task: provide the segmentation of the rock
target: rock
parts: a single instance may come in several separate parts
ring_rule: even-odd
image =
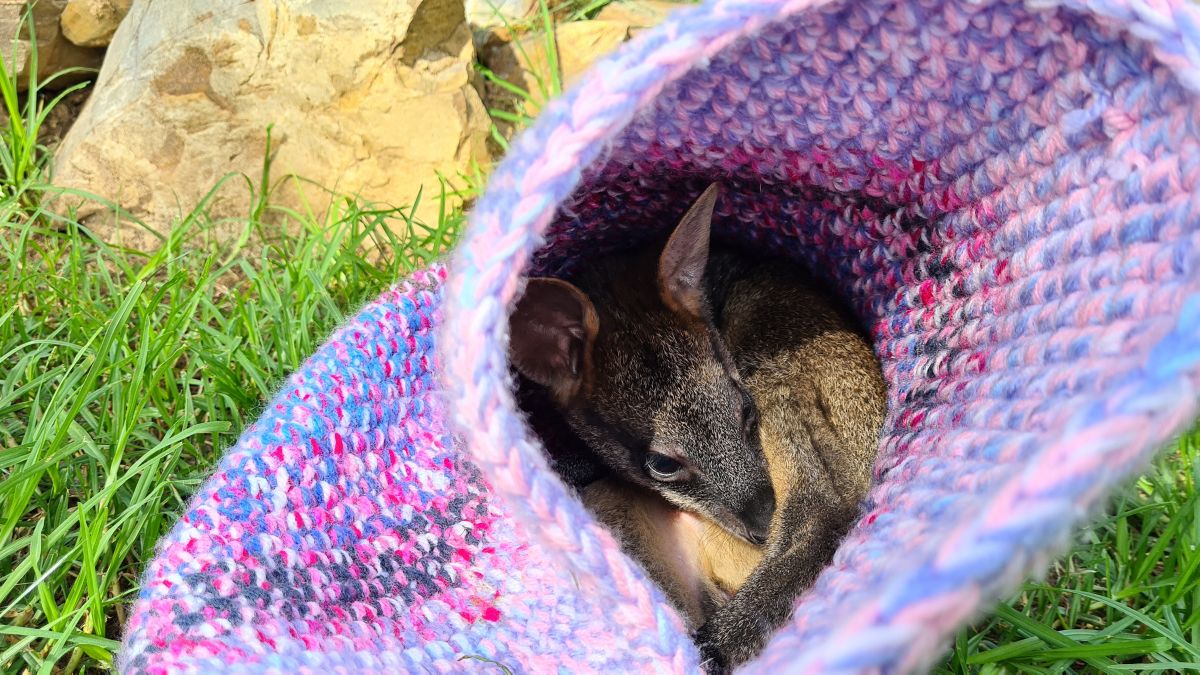
[[[6,45],[0,46],[10,77],[14,77],[20,90],[27,89],[32,55],[27,17],[28,7],[32,5],[33,27],[37,42],[38,79],[43,82],[52,75],[71,68],[95,69],[99,67],[103,58],[103,51],[76,46],[65,38],[60,29],[60,17],[68,0],[0,0],[0,35],[6,36]],[[93,71],[58,77],[46,86],[52,89],[60,89],[93,76]]]
[[[537,0],[465,0],[466,16],[469,23],[476,30],[521,23],[536,15],[539,6]]]
[[[60,22],[63,35],[74,44],[85,47],[104,47],[108,45],[116,29],[129,10],[132,0],[68,0],[62,12]]]
[[[239,172],[257,181],[265,158],[267,126],[272,124],[272,178],[298,176],[323,187],[378,203],[409,205],[424,186],[420,219],[436,219],[437,173],[453,177],[476,161],[488,162],[489,118],[472,81],[474,49],[461,2],[454,0],[257,0],[149,0],[135,3],[114,37],[91,98],[61,146],[56,159],[55,184],[112,199],[159,233],[200,201],[226,173]],[[84,202],[77,213],[104,238],[143,248],[153,248],[158,239],[125,222],[116,226],[109,210],[95,202]],[[274,180],[273,204],[318,212],[330,199],[323,189],[298,180]],[[244,181],[226,181],[207,204],[213,217],[246,217],[252,200]],[[60,210],[77,205],[68,194],[54,207]],[[231,236],[241,228],[235,221],[217,236]]]
[[[552,72],[546,36],[540,32],[532,32],[513,39],[508,30],[501,28],[488,31],[484,38],[480,49],[481,61],[498,77],[531,94],[536,101],[543,102],[551,95]],[[565,23],[555,26],[555,40],[558,69],[564,90],[575,84],[586,69],[599,58],[607,54],[630,37],[629,25],[623,22],[592,20]],[[523,102],[504,88],[490,83],[485,90],[489,107],[512,111],[519,109]],[[507,137],[511,131],[511,126],[497,121],[497,125]],[[537,110],[524,110],[533,115]]]
[[[656,26],[664,20],[670,12],[689,5],[684,3],[661,0],[619,0],[606,5],[596,16],[596,20],[619,21],[629,25],[632,33]]]
[[[611,52],[630,37],[629,24],[618,21],[591,20],[566,23],[557,26],[555,31],[559,63],[563,79],[564,88],[570,88],[593,62]]]

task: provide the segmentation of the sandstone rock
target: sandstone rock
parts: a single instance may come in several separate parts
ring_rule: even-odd
[[[563,78],[564,87],[571,87],[592,63],[611,52],[630,37],[629,24],[618,21],[592,20],[566,23],[557,26],[555,32],[560,66]]]
[[[532,17],[537,13],[539,5],[537,0],[465,0],[467,20],[473,28],[478,29],[521,23]]]
[[[85,47],[103,47],[108,45],[116,29],[129,10],[132,0],[68,0],[62,12],[60,22],[63,35],[74,44]]]
[[[596,16],[596,20],[616,21],[623,22],[629,25],[632,33],[656,26],[663,21],[670,12],[689,5],[683,3],[664,0],[619,0],[606,5]]]
[[[146,0],[135,3],[115,35],[92,96],[57,153],[55,183],[116,201],[161,234],[177,216],[193,207],[227,172],[239,172],[257,179],[264,160],[267,126],[273,124],[272,177],[298,176],[334,190],[393,205],[410,205],[423,185],[426,190],[418,216],[429,221],[436,214],[437,172],[452,177],[475,161],[486,161],[490,121],[472,81],[474,50],[460,1],[446,0],[266,0]],[[84,202],[77,213],[104,238],[151,249],[157,240],[136,226],[115,224],[110,212],[95,202]],[[328,194],[307,182],[284,179],[272,196],[274,203],[307,211],[328,204]],[[244,181],[227,181],[210,202],[211,215],[245,217],[251,200]],[[70,195],[63,195],[56,208],[75,205]]]
[[[551,93],[552,72],[546,36],[540,32],[533,32],[514,38],[505,28],[489,30],[480,47],[481,61],[500,78],[532,94],[534,99],[543,103]],[[555,29],[556,56],[563,89],[571,87],[592,63],[613,50],[630,36],[629,25],[623,22],[593,20],[558,24]],[[485,89],[489,106],[506,110],[517,109],[523,102],[502,87],[490,85]],[[497,120],[497,125],[506,136],[511,132],[511,128]],[[524,110],[533,115],[537,110]]]
[[[60,29],[59,19],[68,0],[0,0],[0,46],[10,77],[14,77],[22,91],[27,87],[32,53],[30,46],[31,36],[27,20],[28,8],[32,6],[32,21],[37,43],[38,79],[43,80],[58,72],[75,67],[91,69],[99,67],[103,57],[103,51],[76,46],[65,38]],[[91,76],[91,73],[75,73],[54,79],[48,87],[58,89]]]

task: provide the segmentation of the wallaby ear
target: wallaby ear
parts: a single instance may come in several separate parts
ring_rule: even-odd
[[[524,295],[518,302],[510,321],[511,334],[510,358],[519,372],[534,382],[547,387],[560,396],[568,396],[578,383],[582,373],[585,355],[596,334],[598,323],[593,306],[585,294],[569,282],[551,278],[530,278]]]
[[[658,278],[660,292],[669,306],[676,307],[697,316],[703,314],[704,274],[708,259],[711,221],[716,201],[720,192],[720,184],[714,183],[705,190],[682,218],[669,239],[659,259]]]

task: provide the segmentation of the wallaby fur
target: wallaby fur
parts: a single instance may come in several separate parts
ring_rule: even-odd
[[[517,406],[526,413],[526,420],[530,428],[542,442],[547,451],[551,466],[563,481],[576,488],[581,488],[607,476],[609,472],[594,452],[578,436],[558,412],[552,396],[542,387],[518,374],[516,392]]]
[[[758,652],[771,632],[786,620],[794,601],[828,563],[866,493],[885,405],[885,388],[878,365],[865,341],[830,304],[827,296],[802,277],[776,264],[741,259],[735,254],[715,251],[710,273],[715,282],[714,295],[725,299],[717,320],[759,411],[761,440],[774,490],[780,498],[767,547],[753,546],[710,523],[681,512],[656,495],[611,478],[596,481],[580,491],[584,504],[617,535],[628,554],[638,560],[694,629],[702,627],[700,634],[714,670],[744,662]]]
[[[776,501],[757,433],[757,411],[716,328],[704,282],[709,253],[710,218],[717,193],[714,188],[701,197],[685,215],[666,242],[602,258],[590,263],[573,282],[544,278],[531,278],[511,318],[510,358],[518,373],[544,389],[571,430],[593,451],[613,475],[654,491],[683,510],[705,515],[735,535],[756,543],[765,543]]]
[[[650,577],[663,591],[693,631],[699,627],[718,601],[719,595],[707,573],[706,563],[715,556],[705,546],[709,529],[722,533],[721,541],[735,541],[761,558],[761,549],[728,534],[712,522],[680,509],[667,501],[657,493],[630,482],[606,477],[581,489],[582,501],[598,520],[606,525],[620,541],[625,552],[640,563]]]
[[[763,558],[764,549],[732,535],[711,521],[678,508],[656,493],[628,482],[609,477],[592,482],[579,490],[582,501],[598,520],[606,525],[620,541],[626,554],[638,561],[683,617],[690,631],[696,631],[715,610],[728,601]]]
[[[709,263],[709,286],[713,305],[719,309],[714,319],[758,407],[762,441],[779,501],[763,559],[728,602],[714,611],[696,637],[714,670],[735,666],[757,655],[773,631],[788,620],[797,597],[815,581],[857,516],[860,502],[866,497],[886,407],[886,386],[870,345],[832,301],[832,297],[791,264],[750,259],[732,252],[717,252]]]
[[[758,410],[761,443],[779,505],[772,519],[767,547],[754,547],[713,525],[672,508],[654,495],[609,477],[582,490],[583,502],[621,539],[626,551],[641,563],[698,633],[697,640],[708,659],[707,667],[716,672],[742,663],[757,655],[774,629],[786,621],[799,594],[814,582],[857,515],[859,502],[865,497],[886,405],[886,389],[879,366],[867,342],[816,283],[789,264],[750,258],[732,250],[714,248],[706,264],[705,285],[715,326]]]

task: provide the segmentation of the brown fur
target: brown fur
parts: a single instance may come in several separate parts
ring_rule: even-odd
[[[790,263],[757,260],[729,249],[713,248],[706,269],[706,287],[714,324],[758,410],[760,439],[779,506],[774,513],[766,548],[754,547],[711,524],[679,530],[676,516],[653,502],[653,495],[623,493],[624,510],[605,508],[598,515],[617,530],[630,554],[641,560],[692,624],[700,626],[697,637],[713,671],[743,663],[758,653],[773,630],[786,621],[797,597],[815,581],[856,516],[858,505],[866,494],[885,408],[886,386],[869,344],[821,287]],[[596,485],[584,499],[594,504],[605,490],[622,490],[609,480]],[[668,554],[655,542],[674,541]],[[680,561],[680,550],[693,558]]]
[[[581,497],[585,505],[599,521],[605,524],[619,540],[627,554],[636,559],[665,594],[694,631],[702,624],[710,605],[710,591],[706,586],[707,572],[703,565],[709,560],[705,546],[707,529],[711,528],[753,550],[758,550],[727,534],[717,526],[671,504],[656,493],[634,484],[616,479],[607,478],[592,483],[581,490]]]
[[[737,536],[761,543],[766,539],[776,503],[756,430],[757,411],[715,326],[704,283],[709,251],[709,221],[717,193],[714,187],[699,198],[665,242],[594,260],[570,283],[556,279],[532,278],[512,317],[510,355],[517,372],[546,391],[562,419],[614,476],[652,490],[682,509],[707,516]]]
[[[618,535],[628,553],[640,561],[693,628],[703,626],[710,617],[733,624],[713,640],[715,661],[739,663],[758,650],[768,631],[784,620],[793,600],[826,564],[867,490],[879,427],[883,419],[885,390],[879,368],[866,342],[811,281],[778,264],[750,261],[733,252],[717,251],[710,266],[718,323],[760,413],[760,435],[774,491],[783,498],[774,516],[768,548],[752,546],[710,522],[686,518],[657,495],[608,478],[584,489],[583,502]],[[745,595],[737,594],[766,556],[771,563]],[[754,604],[745,615],[733,614],[740,606],[730,598]],[[721,625],[713,622],[704,628],[708,632]]]
[[[620,541],[626,554],[638,561],[683,617],[691,631],[700,628],[715,609],[728,601],[763,558],[764,549],[732,535],[711,521],[682,510],[668,502],[656,493],[619,479],[605,478],[594,482],[581,489],[581,500],[598,520],[606,525]]]
[[[796,598],[815,581],[857,515],[859,503],[866,497],[886,406],[886,388],[879,365],[867,341],[820,287],[790,264],[752,260],[730,252],[716,254],[710,264],[710,290],[717,313],[716,322],[761,413],[760,432],[779,503],[763,558],[730,601],[715,611],[700,630],[699,641],[717,669],[746,662],[759,652],[772,631],[788,619]]]
[[[513,318],[513,360],[519,371],[550,391],[566,424],[608,467],[611,476],[583,490],[584,502],[619,536],[626,551],[641,562],[691,623],[712,670],[737,665],[758,654],[772,631],[787,620],[797,596],[811,585],[854,520],[867,488],[885,405],[885,384],[869,345],[831,301],[832,296],[789,263],[767,262],[725,248],[708,249],[708,231],[716,187],[698,199],[664,247],[648,247],[594,262],[574,283],[534,280]],[[646,463],[656,453],[676,458],[687,468],[687,480],[667,483],[651,480]],[[750,523],[764,530],[764,515],[770,528],[765,548],[749,545]]]

